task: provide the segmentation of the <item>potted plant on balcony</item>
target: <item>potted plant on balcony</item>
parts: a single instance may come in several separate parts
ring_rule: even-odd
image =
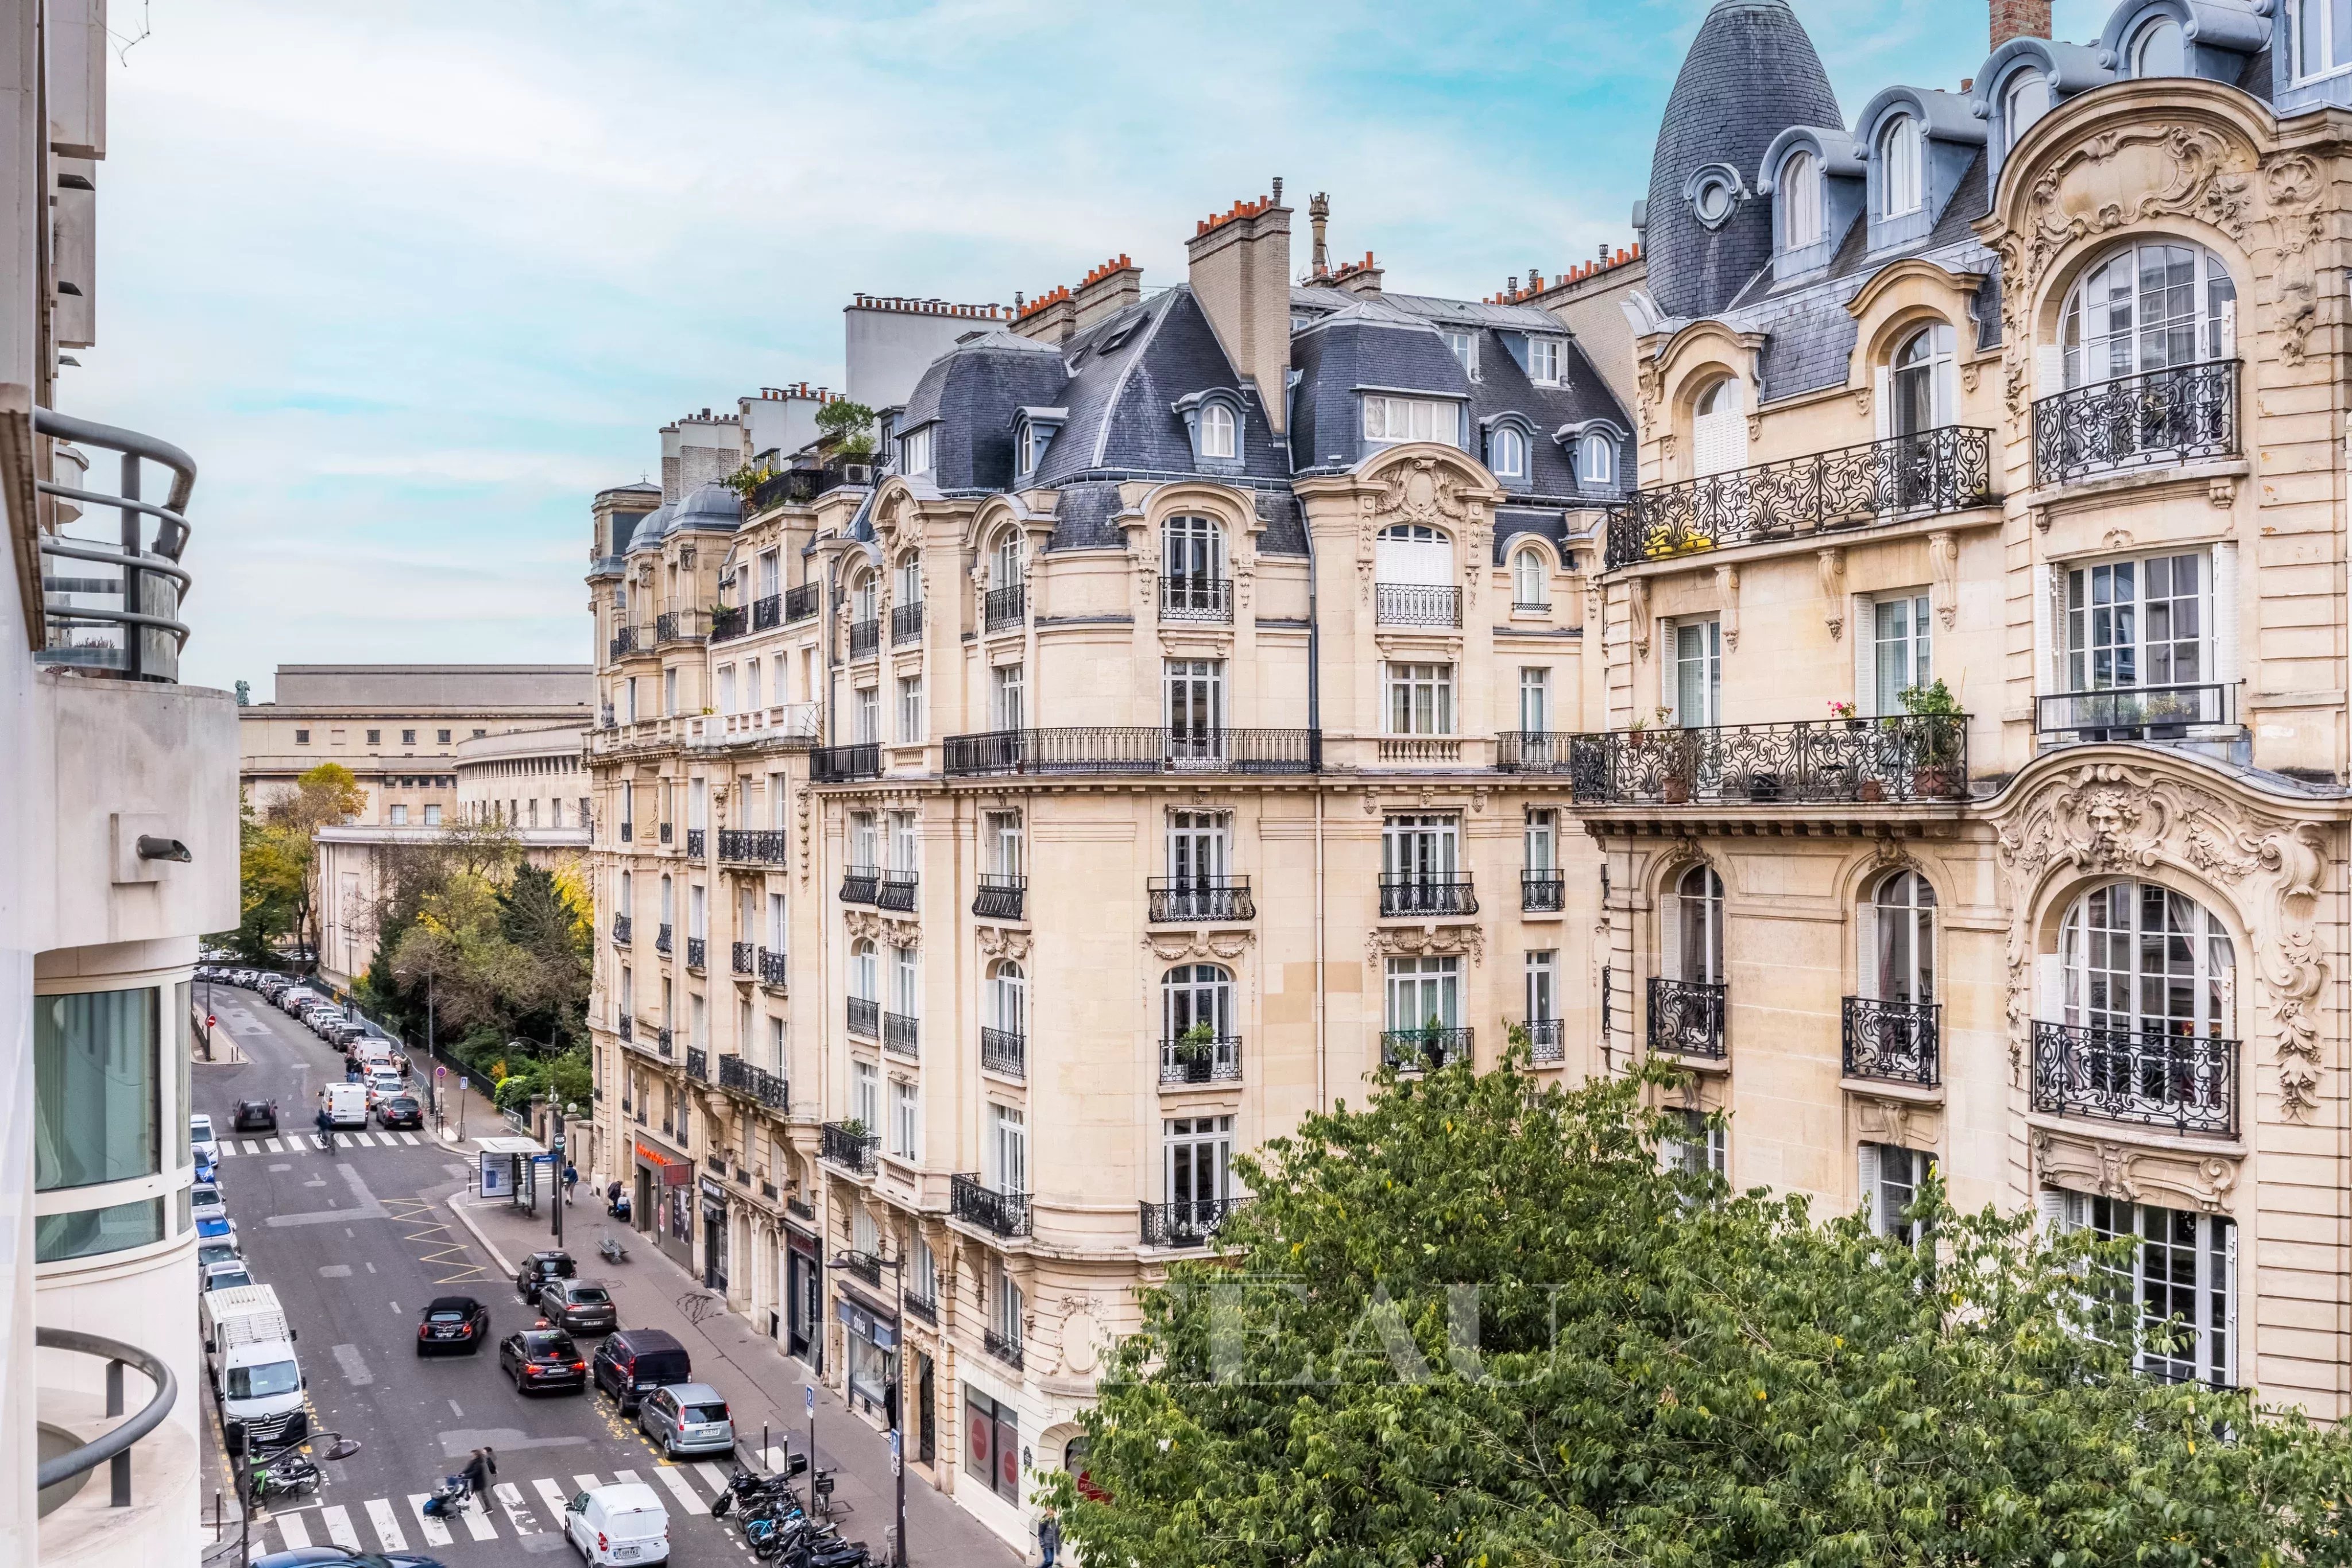
[[[1423,1026],[1423,1052],[1425,1067],[1433,1070],[1443,1066],[1445,1059],[1445,1027],[1441,1018],[1433,1012]]]
[[[850,1138],[862,1141],[867,1136],[867,1129],[862,1119],[853,1117],[841,1124],[842,1132]]]
[[[1202,1082],[1209,1080],[1216,1037],[1213,1024],[1201,1019],[1189,1027],[1172,1044],[1171,1055],[1181,1071],[1183,1082]]]
[[[1948,798],[1961,781],[1953,777],[1961,752],[1961,708],[1940,677],[1928,685],[1906,687],[1898,696],[1908,716],[1926,721],[1916,726],[1913,783],[1917,799]]]
[[[1698,769],[1699,751],[1697,737],[1690,731],[1677,728],[1669,731],[1659,739],[1663,753],[1661,784],[1664,799],[1669,804],[1685,804],[1691,800]]]

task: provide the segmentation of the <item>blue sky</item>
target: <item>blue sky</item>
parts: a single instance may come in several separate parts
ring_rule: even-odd
[[[342,661],[587,661],[587,499],[656,466],[660,423],[767,384],[841,381],[841,308],[855,290],[999,302],[1076,279],[1107,256],[1129,253],[1152,284],[1179,280],[1193,220],[1285,177],[1291,200],[1328,191],[1336,255],[1376,251],[1392,288],[1475,297],[1627,242],[1660,108],[1709,0],[1424,0],[1419,5],[1066,4],[1024,0],[815,6],[774,0],[421,0],[352,5],[152,0],[152,31],[111,67],[110,156],[100,171],[100,344],[65,373],[60,406],[176,440],[198,458],[188,678],[268,694],[276,664]],[[1985,54],[1985,0],[1796,0],[1849,114],[1888,82],[1957,87]],[[2093,37],[2107,7],[2059,0],[2058,35]],[[117,33],[137,30],[136,0],[113,0]]]

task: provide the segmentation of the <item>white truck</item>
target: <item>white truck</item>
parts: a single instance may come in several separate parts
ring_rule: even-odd
[[[203,1329],[215,1387],[231,1450],[275,1448],[309,1436],[303,1377],[294,1349],[296,1332],[288,1322],[271,1285],[253,1285],[206,1293],[202,1303]]]

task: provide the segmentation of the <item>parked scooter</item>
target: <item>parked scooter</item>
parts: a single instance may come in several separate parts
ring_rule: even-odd
[[[254,1460],[248,1480],[248,1496],[257,1504],[275,1496],[292,1495],[315,1490],[322,1477],[316,1464],[298,1450],[288,1449]]]

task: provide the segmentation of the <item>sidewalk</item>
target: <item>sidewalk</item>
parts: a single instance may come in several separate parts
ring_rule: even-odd
[[[565,1216],[565,1249],[580,1261],[580,1274],[609,1288],[625,1327],[658,1327],[677,1336],[692,1356],[695,1378],[714,1385],[728,1399],[743,1451],[754,1448],[765,1421],[771,1444],[805,1452],[809,1430],[803,1391],[813,1381],[804,1364],[787,1355],[641,1237],[609,1218],[583,1184],[580,1197]],[[817,1465],[835,1472],[835,1520],[846,1538],[866,1541],[880,1563],[896,1511],[887,1433],[877,1432],[824,1385],[816,1385]],[[907,1489],[909,1564],[1017,1568],[1024,1560],[910,1469]],[[524,1254],[554,1247],[546,1202],[537,1216],[524,1215],[499,1200],[481,1205],[461,1194],[450,1201],[460,1220],[488,1250],[509,1282],[504,1298],[510,1301],[514,1265]],[[628,1262],[608,1265],[596,1254],[597,1242],[609,1232],[628,1246]]]

